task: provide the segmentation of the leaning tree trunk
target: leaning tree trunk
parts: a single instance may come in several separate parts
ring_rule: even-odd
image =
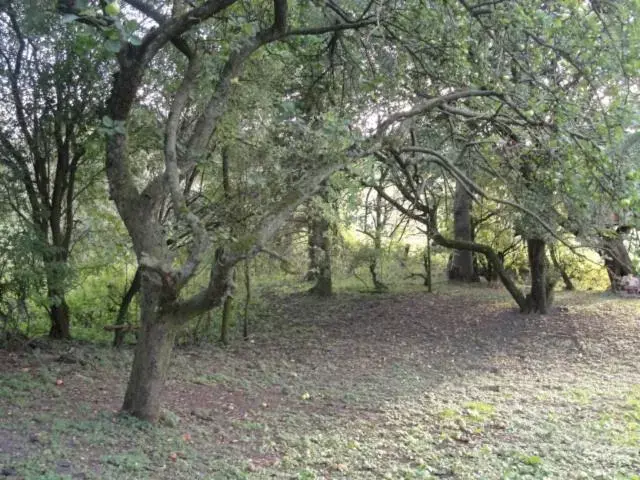
[[[141,327],[131,372],[122,410],[139,418],[154,422],[158,419],[160,414],[162,393],[170,363],[171,354],[176,334],[176,327],[171,318],[159,315],[160,299],[161,295],[160,288],[145,278],[143,273],[140,306]]]
[[[531,274],[531,288],[530,293],[527,298],[528,302],[529,311],[543,314],[547,313],[549,304],[548,293],[547,270],[546,265],[546,244],[544,240],[540,239],[527,239],[527,245],[529,262]]]
[[[563,265],[560,262],[557,256],[556,250],[554,246],[550,244],[549,248],[550,256],[554,267],[560,274],[562,278],[565,285],[565,290],[570,291],[576,290],[574,286],[571,279]]]
[[[454,203],[454,239],[469,242],[473,241],[473,236],[471,220],[471,211],[472,199],[461,182],[457,182]],[[476,282],[478,278],[474,267],[473,252],[469,250],[454,250],[449,264],[448,273],[448,280],[466,282]]]
[[[311,288],[310,293],[324,297],[332,295],[332,276],[331,253],[331,248],[332,244],[331,239],[330,225],[329,221],[323,218],[317,218],[314,222],[313,228],[316,250],[315,254],[317,259],[318,267],[316,281],[315,285]]]
[[[493,268],[504,286],[517,304],[521,312],[526,312],[528,309],[527,301],[523,293],[517,286],[507,273],[500,257],[490,246],[474,242],[465,241],[447,238],[442,235],[433,227],[432,239],[435,243],[441,246],[452,249],[466,249],[476,253],[484,254],[487,261],[491,263]]]
[[[627,275],[634,273],[633,265],[629,255],[628,251],[620,234],[613,236],[603,237],[603,254],[602,254],[610,281],[612,291],[619,291],[619,279]]]

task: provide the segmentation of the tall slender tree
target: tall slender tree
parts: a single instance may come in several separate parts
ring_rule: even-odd
[[[38,3],[8,1],[0,4],[0,86],[0,164],[4,169],[0,184],[6,200],[38,240],[37,249],[44,265],[47,293],[46,307],[51,321],[50,337],[67,339],[70,335],[70,313],[66,298],[69,282],[69,262],[76,224],[78,200],[95,173],[93,166],[101,155],[95,147],[98,109],[102,80],[107,75],[106,58],[97,50],[94,38],[61,31],[56,25],[58,17]]]

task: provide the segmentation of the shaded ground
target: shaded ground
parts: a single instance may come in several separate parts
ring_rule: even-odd
[[[640,333],[640,302],[584,293],[563,297],[552,313],[542,317],[518,315],[502,292],[481,287],[438,294],[341,295],[329,301],[298,295],[271,298],[271,308],[249,343],[238,342],[224,352],[217,347],[178,350],[167,387],[167,407],[180,418],[177,426],[152,426],[115,415],[122,398],[131,351],[115,352],[93,346],[61,345],[28,353],[0,352],[0,474],[9,478],[206,479],[275,478],[312,479],[448,478],[455,479],[540,478],[567,479],[640,479],[640,373],[636,354]]]

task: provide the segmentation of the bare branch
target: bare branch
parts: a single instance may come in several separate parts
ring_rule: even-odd
[[[191,211],[187,205],[183,191],[180,185],[180,173],[177,160],[177,136],[181,118],[196,80],[197,75],[200,70],[200,62],[198,57],[191,57],[188,67],[182,82],[176,93],[168,116],[165,133],[165,173],[176,217],[186,221],[193,235],[193,241],[189,256],[185,262],[177,278],[177,288],[182,287],[196,271],[209,245],[206,229],[198,217]]]

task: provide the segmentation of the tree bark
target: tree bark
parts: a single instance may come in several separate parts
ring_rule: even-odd
[[[318,227],[318,223],[316,218],[310,217],[308,224],[308,237],[307,241],[308,261],[308,269],[305,277],[305,281],[313,282],[317,280],[320,268],[319,261],[320,255],[317,253],[321,250],[322,240],[322,232]]]
[[[531,287],[530,294],[527,296],[529,311],[543,314],[547,313],[548,305],[547,290],[548,286],[547,281],[546,254],[546,244],[544,240],[540,239],[527,239],[527,245],[529,262],[531,274]]]
[[[53,247],[47,246],[44,256],[46,270],[48,313],[51,324],[50,326],[49,337],[55,339],[67,339],[71,338],[70,329],[70,310],[65,298],[64,277],[65,268],[61,265],[66,265],[66,258],[51,257],[50,250]]]
[[[458,181],[456,187],[454,202],[454,239],[464,241],[473,241],[473,234],[471,220],[471,214],[472,198],[465,189],[463,184]],[[471,282],[475,282],[479,280],[474,267],[473,252],[469,250],[454,250],[448,270],[448,277],[450,281]]]
[[[423,264],[425,272],[424,283],[429,293],[432,293],[432,269],[431,246],[431,241],[428,235],[427,238],[427,244],[425,249],[423,253]]]
[[[161,293],[160,288],[144,278],[142,282],[141,317],[141,325],[139,339],[136,346],[134,359],[122,410],[144,420],[155,422],[160,415],[162,392],[165,383],[176,333],[176,328],[172,321],[171,317],[163,316],[158,313],[160,304]]]
[[[49,337],[55,339],[68,339],[71,337],[70,332],[70,313],[68,305],[65,298],[64,293],[60,293],[53,290],[49,290],[48,295],[50,301],[52,302],[49,308],[49,316],[51,323],[49,334]]]
[[[315,285],[311,288],[310,293],[320,296],[325,297],[332,295],[332,278],[331,249],[332,245],[330,227],[329,221],[321,217],[315,219],[313,228],[314,232],[314,240],[316,248],[315,254],[317,258],[318,267],[318,271]]]
[[[603,250],[602,254],[610,281],[611,286],[611,290],[615,292],[619,290],[619,279],[627,275],[634,273],[633,265],[626,247],[624,244],[623,238],[619,233],[614,236],[603,236]]]

